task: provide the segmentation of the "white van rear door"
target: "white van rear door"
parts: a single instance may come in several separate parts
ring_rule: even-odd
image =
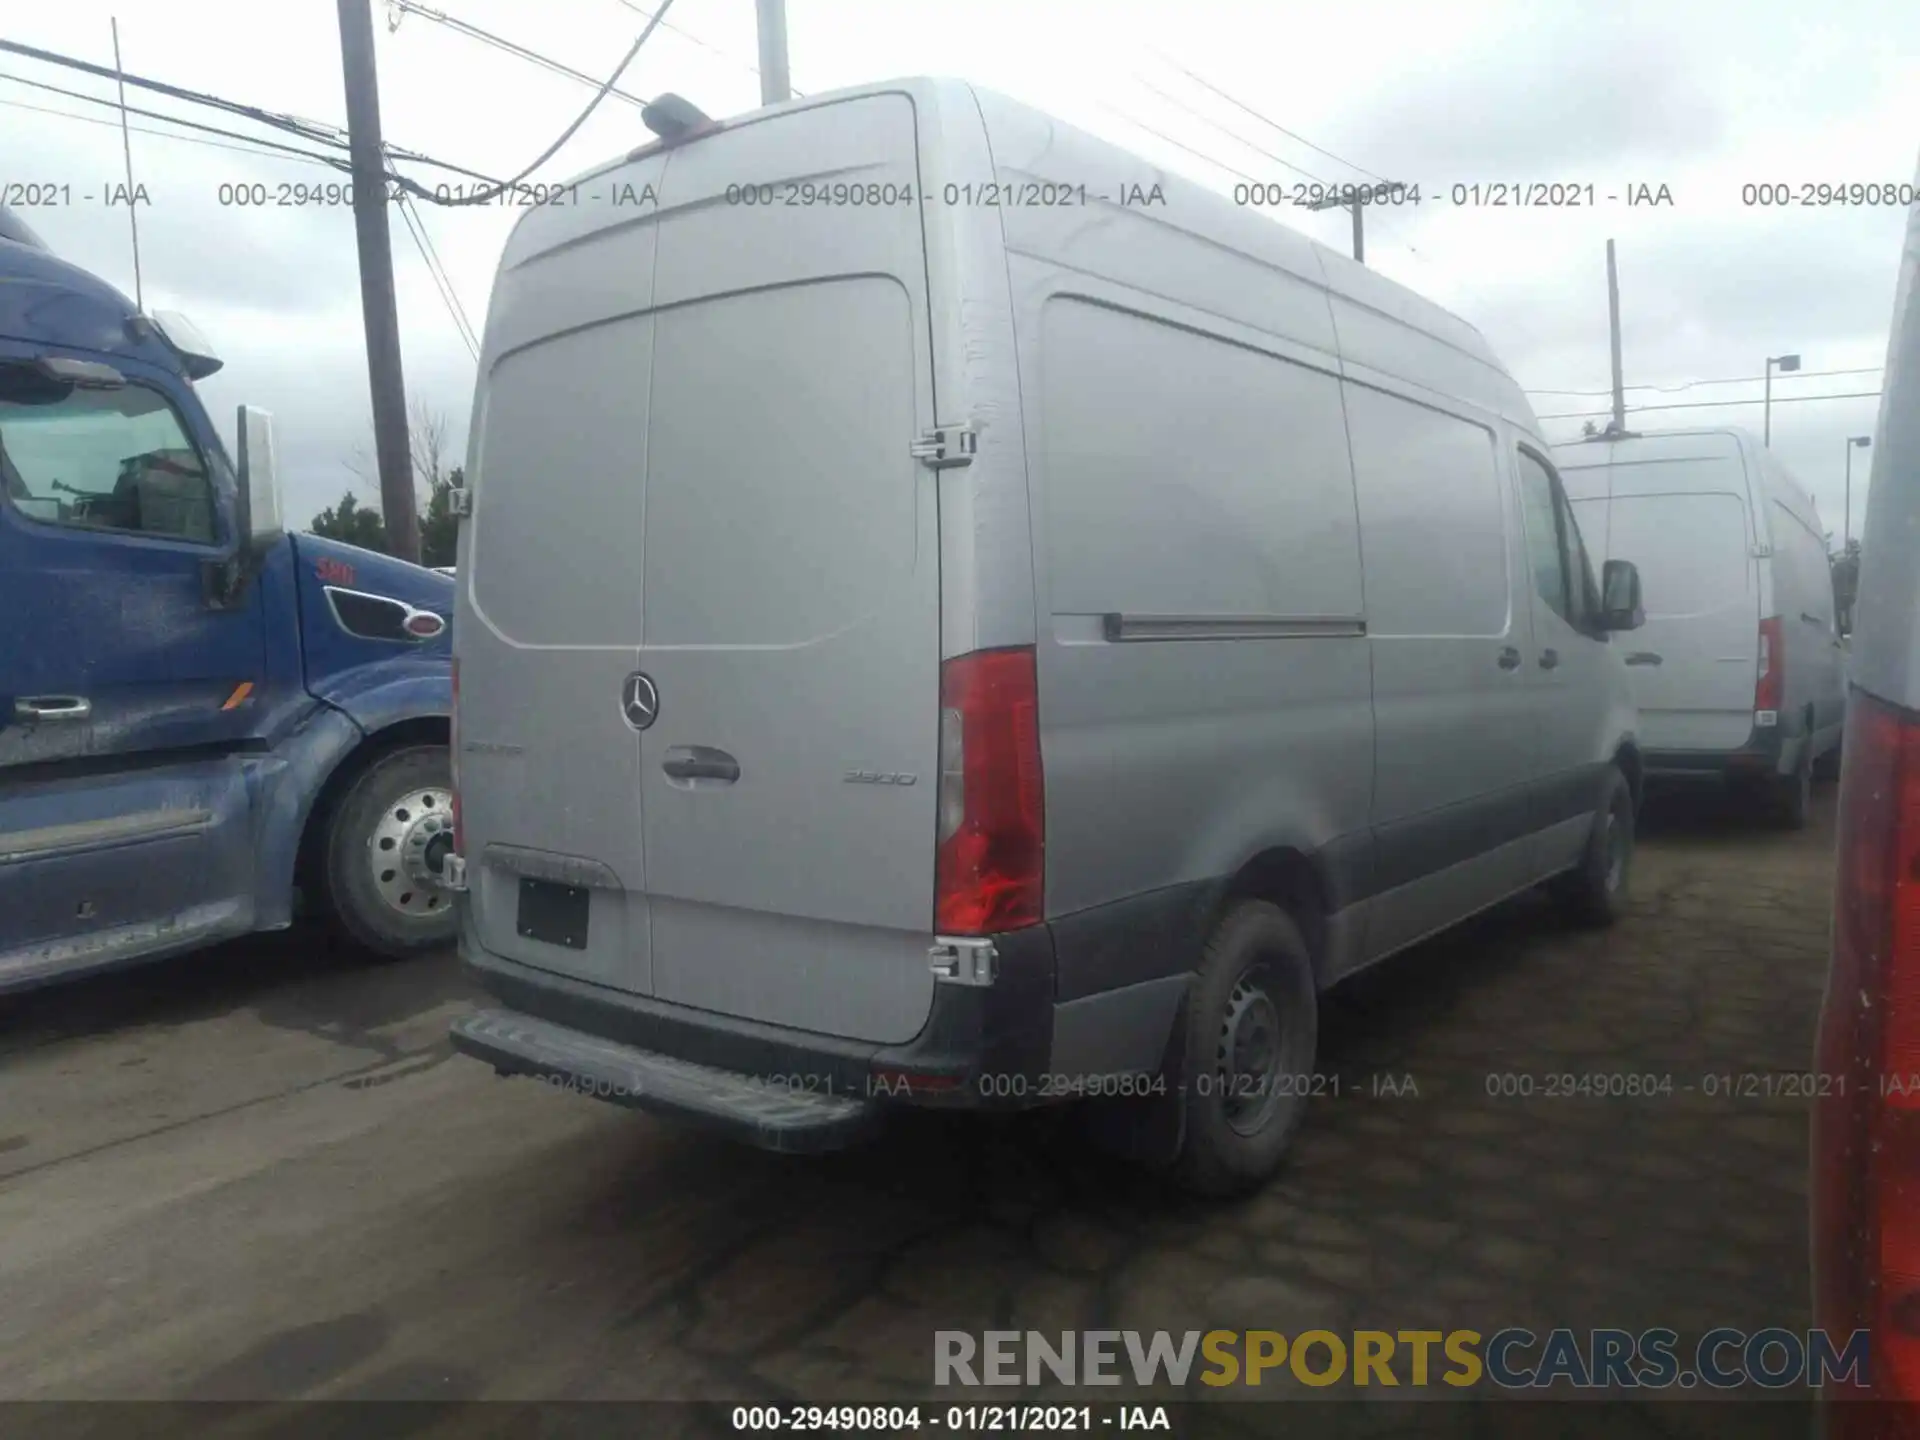
[[[1616,638],[1628,665],[1641,715],[1640,741],[1648,751],[1728,751],[1746,744],[1752,730],[1760,603],[1752,517],[1738,455],[1635,461],[1630,455],[1616,455],[1609,469],[1611,497],[1604,534],[1605,556],[1633,561],[1642,578],[1646,625]]]
[[[638,210],[584,207],[531,214],[517,230],[492,298],[470,469],[474,514],[463,528],[455,635],[460,691],[459,775],[472,926],[484,950],[557,973],[641,995],[652,989],[639,797],[639,737],[623,712],[623,687],[638,667],[643,597],[639,557],[645,505],[646,419],[655,321],[646,311],[653,243]]]
[[[930,1006],[939,688],[939,579],[935,473],[912,458],[911,445],[935,420],[914,107],[906,95],[881,94],[799,111],[704,137],[672,152],[659,203],[644,553],[645,623],[640,665],[658,690],[659,719],[639,737],[653,988],[658,998],[744,1018],[877,1042],[907,1041],[921,1029]]]

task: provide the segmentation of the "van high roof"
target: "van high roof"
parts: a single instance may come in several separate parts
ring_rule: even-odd
[[[620,169],[635,159],[684,145],[697,146],[702,136],[737,129],[777,116],[868,95],[903,92],[924,116],[980,111],[992,132],[1014,118],[1023,132],[1021,150],[1032,151],[1035,136],[1042,140],[1038,153],[1057,162],[1016,169],[996,143],[997,163],[1022,177],[1073,185],[1088,182],[1090,169],[1102,185],[1118,177],[1148,189],[1158,185],[1179,228],[1227,252],[1316,285],[1362,309],[1376,313],[1437,343],[1415,375],[1396,369],[1393,349],[1382,347],[1380,365],[1403,377],[1433,386],[1436,367],[1445,370],[1448,382],[1435,389],[1477,399],[1482,405],[1537,436],[1541,433],[1529,403],[1476,327],[1431,300],[1270,217],[1022,103],[964,81],[942,77],[912,77],[851,87],[785,102],[701,127],[681,139],[653,142],[585,172],[567,183],[580,184]],[[1342,333],[1342,347],[1363,338]]]

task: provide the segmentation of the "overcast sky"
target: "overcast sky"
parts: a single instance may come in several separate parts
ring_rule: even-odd
[[[1604,240],[1618,241],[1629,406],[1758,399],[1760,376],[1765,356],[1798,352],[1808,372],[1863,371],[1775,381],[1774,448],[1813,490],[1838,545],[1845,438],[1872,431],[1875,399],[1803,400],[1879,389],[1904,214],[1897,206],[1753,208],[1742,203],[1745,183],[1914,182],[1920,139],[1920,4],[1847,0],[1807,4],[1594,0],[1318,5],[1192,0],[1176,6],[1053,0],[788,0],[792,82],[807,94],[912,73],[954,74],[1013,95],[1219,191],[1253,179],[1355,181],[1374,175],[1421,183],[1424,203],[1369,215],[1367,263],[1456,311],[1481,329],[1531,396],[1551,439],[1579,434],[1577,412],[1604,411],[1609,380]],[[153,202],[138,209],[146,306],[186,310],[228,361],[202,391],[230,441],[234,405],[255,402],[275,413],[292,519],[302,523],[350,487],[375,496],[350,466],[372,450],[356,259],[349,211],[223,206],[221,185],[339,180],[317,164],[135,132],[132,166]],[[8,38],[110,65],[114,14],[128,72],[335,125],[345,118],[334,0],[70,0],[10,15]],[[416,13],[374,0],[384,128],[388,142],[494,176],[518,173],[576,116],[592,91]],[[108,97],[112,83],[0,54],[0,141],[0,181],[70,183],[74,202],[19,211],[59,253],[134,291],[127,211],[80,199],[122,180],[120,137],[108,109],[18,83],[23,78]],[[619,87],[639,96],[673,89],[719,117],[758,105],[753,0],[677,0]],[[441,0],[429,7],[584,71],[607,74],[646,21],[624,0]],[[404,360],[410,396],[447,419],[455,452],[463,451],[474,364],[414,242],[393,217]],[[422,207],[429,237],[478,331],[511,209]],[[608,99],[539,176],[560,180],[648,139],[635,107]],[[1449,204],[1452,185],[1501,181],[1593,183],[1598,207],[1521,211]],[[1638,429],[1762,421],[1754,406],[1637,412]],[[1350,244],[1346,217],[1281,209],[1275,216],[1338,249]],[[129,90],[129,103],[267,137],[252,123]],[[1623,196],[1637,184],[1670,189],[1671,206],[1628,208]],[[1854,525],[1864,512],[1865,463],[1855,464]],[[406,166],[427,184],[460,176]]]

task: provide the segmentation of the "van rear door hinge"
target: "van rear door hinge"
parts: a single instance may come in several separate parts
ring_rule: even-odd
[[[928,466],[936,470],[970,465],[977,451],[978,435],[971,425],[948,425],[936,427],[923,433],[922,438],[911,446],[911,454]]]
[[[472,499],[470,490],[463,486],[451,488],[449,495],[449,506],[452,514],[459,518],[469,518],[472,513]]]

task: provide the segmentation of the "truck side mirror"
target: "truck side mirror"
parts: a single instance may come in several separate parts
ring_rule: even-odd
[[[1628,560],[1610,559],[1603,565],[1601,627],[1610,633],[1636,629],[1643,625],[1645,619],[1640,578],[1636,566]]]
[[[238,496],[245,561],[249,570],[256,568],[265,555],[285,534],[270,412],[242,404],[238,411]]]

